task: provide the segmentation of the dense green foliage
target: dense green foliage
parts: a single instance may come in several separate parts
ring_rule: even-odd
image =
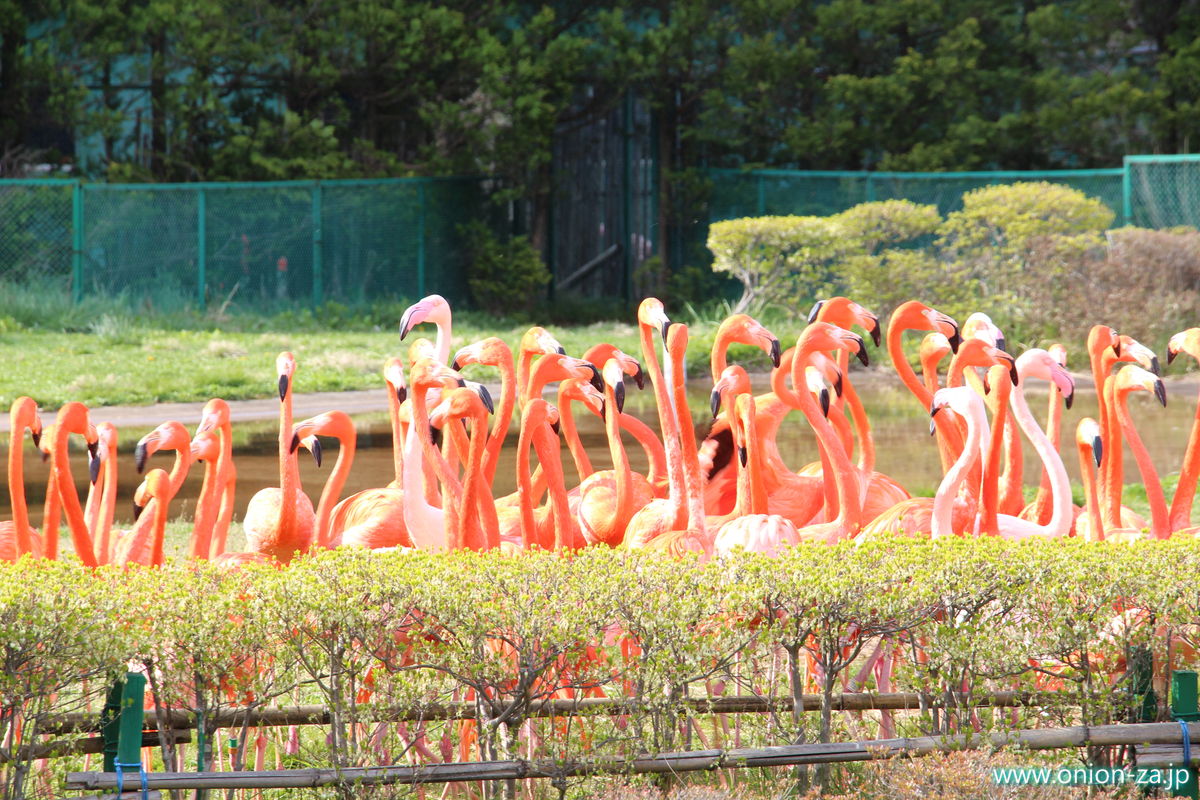
[[[503,242],[482,222],[474,221],[460,226],[460,233],[465,236],[467,244],[467,281],[474,307],[498,315],[531,309],[542,295],[551,276],[540,256],[525,236],[515,236]]]
[[[1013,544],[994,539],[937,541],[903,540],[800,546],[775,559],[747,555],[703,564],[602,549],[559,555],[384,553],[347,549],[304,558],[283,569],[256,567],[231,572],[200,563],[155,569],[85,569],[72,562],[0,563],[0,637],[5,643],[0,693],[0,733],[27,744],[56,713],[76,709],[131,663],[147,666],[154,698],[173,707],[209,710],[240,705],[321,702],[334,713],[332,726],[304,740],[300,763],[351,766],[399,757],[405,746],[393,727],[378,725],[388,706],[444,702],[472,691],[484,723],[476,730],[456,724],[424,723],[431,743],[443,735],[455,747],[476,734],[485,759],[530,752],[534,730],[540,756],[624,755],[701,746],[733,746],[721,728],[677,701],[716,692],[782,697],[839,691],[884,636],[885,651],[897,655],[894,690],[922,693],[926,708],[896,718],[903,734],[970,730],[972,717],[993,728],[1123,720],[1131,702],[1124,662],[1130,647],[1149,647],[1158,669],[1195,667],[1200,604],[1187,587],[1200,564],[1200,548],[1191,540],[1123,546],[1056,541]],[[789,743],[798,737],[869,738],[876,734],[875,715],[852,720],[826,706],[823,714],[750,717],[739,722],[740,745]],[[603,695],[641,701],[627,716],[532,721],[530,704],[550,697]],[[992,712],[979,699],[987,691],[1036,688],[1058,693],[1040,711]],[[0,764],[10,797],[25,759]]]

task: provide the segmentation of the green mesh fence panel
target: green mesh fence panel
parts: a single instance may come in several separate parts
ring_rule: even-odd
[[[1184,226],[1200,227],[1200,156],[1132,156],[1125,159],[1128,194],[1127,198],[1132,224],[1142,227],[1161,228]]]
[[[70,279],[72,260],[72,207],[74,182],[34,181],[0,181],[0,278],[14,282],[35,281],[51,281],[65,285]]]

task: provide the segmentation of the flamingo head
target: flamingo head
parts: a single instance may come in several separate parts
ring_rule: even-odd
[[[1153,393],[1157,400],[1165,407],[1167,402],[1165,386],[1158,376],[1139,366],[1130,364],[1123,367],[1116,375],[1116,390],[1120,393],[1141,390]]]
[[[837,326],[823,322],[815,322],[808,325],[797,340],[797,352],[810,354],[815,351],[844,350],[856,354],[864,366],[869,365],[869,358],[866,352],[864,342],[860,336]],[[793,365],[794,371],[801,362],[808,360],[797,358]]]
[[[599,370],[591,363],[585,360],[557,353],[542,355],[534,368],[531,380],[532,385],[538,386],[571,378],[582,378],[590,381],[598,390],[602,390],[603,384],[599,376]]]
[[[437,360],[437,350],[435,344],[425,337],[419,337],[414,339],[409,348],[407,353],[410,364],[424,358]]]
[[[689,339],[689,329],[687,325],[683,323],[673,323],[666,335],[666,343],[667,351],[671,358],[682,364],[685,357]]]
[[[43,430],[42,423],[37,407],[36,401],[27,396],[22,396],[13,401],[10,411],[10,430],[16,435],[22,435],[25,428],[30,429],[35,447],[39,446]]]
[[[409,306],[402,315],[399,328],[401,341],[417,325],[428,322],[447,326],[451,320],[451,310],[447,301],[440,295],[434,294],[428,296]]]
[[[215,431],[200,432],[193,438],[190,444],[190,452],[193,462],[200,461],[210,462],[216,460],[219,455],[219,440]]]
[[[549,427],[557,437],[559,430],[559,414],[558,409],[543,398],[538,397],[528,401],[522,414],[522,429],[527,427],[532,431],[543,425]]]
[[[999,404],[1007,403],[1013,386],[1014,376],[1013,371],[1003,364],[996,364],[989,367],[984,377],[984,391],[994,403]]]
[[[391,357],[385,363],[383,371],[384,378],[393,392],[396,399],[399,403],[404,403],[407,398],[407,388],[402,360],[398,357]]]
[[[594,387],[588,379],[571,378],[559,382],[559,401],[560,405],[567,402],[582,402],[587,409],[597,415],[603,417],[605,405],[605,401],[603,393]]]
[[[197,435],[215,430],[230,423],[230,407],[225,399],[217,398],[212,398],[205,405],[202,411],[200,423],[197,429]]]
[[[421,358],[413,363],[410,372],[410,381],[413,391],[425,392],[437,388],[448,389],[465,386],[465,381],[459,373],[432,358]]]
[[[1025,376],[1037,378],[1053,383],[1064,396],[1066,407],[1070,408],[1073,400],[1074,380],[1063,366],[1048,351],[1038,348],[1033,348],[1026,351],[1017,359],[1016,364],[1018,373]]]
[[[983,413],[982,400],[970,386],[960,386],[958,387],[946,387],[938,390],[933,397],[930,409],[930,418],[936,416],[940,411],[948,410],[965,419],[974,413]],[[931,433],[934,432],[934,426],[931,418]]]
[[[818,398],[823,416],[828,417],[830,405],[830,393],[825,381],[825,376],[819,368],[811,364],[805,368],[805,380],[807,390]]]
[[[281,401],[285,400],[288,393],[291,389],[291,385],[296,369],[296,362],[292,352],[281,352],[277,357],[276,364],[278,379],[278,388]]]
[[[774,367],[778,367],[780,363],[781,349],[779,340],[764,326],[748,314],[734,314],[723,320],[716,333],[716,341],[736,343],[759,347],[768,355]]]
[[[808,322],[823,321],[848,329],[857,324],[870,334],[876,347],[881,344],[881,329],[877,316],[856,303],[842,296],[838,296],[816,302],[808,317]]]
[[[897,307],[890,318],[889,326],[902,330],[920,330],[940,332],[948,338],[952,351],[956,352],[961,340],[959,325],[954,319],[916,300],[910,300]]]
[[[1167,344],[1167,362],[1169,366],[1181,352],[1200,360],[1200,327],[1194,327],[1178,333],[1172,336]]]
[[[844,390],[844,376],[836,361],[819,351],[811,355],[807,370],[813,373],[814,379],[824,385],[825,382],[833,386],[836,396],[842,397]]]
[[[58,433],[65,435],[74,433],[84,436],[90,459],[97,459],[99,438],[96,427],[91,423],[88,410],[84,404],[75,401],[71,401],[66,403],[59,409],[56,420],[55,428]]]
[[[620,364],[624,375],[632,377],[639,389],[644,389],[645,374],[640,362],[635,358],[625,353],[610,343],[600,343],[589,348],[584,354],[583,359],[601,368],[609,359],[616,359]]]
[[[1079,447],[1086,447],[1090,448],[1095,464],[1099,468],[1102,457],[1102,442],[1099,424],[1092,418],[1086,417],[1081,419],[1076,428],[1076,442]]]
[[[147,458],[162,449],[172,449],[190,455],[190,438],[185,427],[177,421],[166,421],[140,439],[135,448],[135,466],[139,475],[143,472]]]
[[[920,346],[919,355],[922,364],[937,364],[953,351],[949,341],[944,334],[937,332],[930,332],[923,338]]]
[[[133,514],[135,522],[152,498],[160,503],[165,503],[169,497],[170,483],[169,477],[165,470],[157,468],[150,471],[145,477],[135,492],[133,502]]]
[[[470,387],[451,389],[430,412],[430,422],[432,426],[444,428],[445,424],[452,419],[461,419],[470,418],[477,421],[485,420],[490,411],[478,393]],[[486,428],[483,433],[486,437]]]
[[[451,363],[452,369],[460,369],[465,365],[476,364],[497,367],[505,360],[511,362],[512,357],[511,351],[503,341],[497,337],[489,337],[461,348],[454,356]]]
[[[1066,347],[1060,343],[1052,343],[1047,349],[1048,351],[1061,366],[1066,367],[1068,360],[1068,353]]]
[[[641,325],[658,329],[665,341],[668,335],[668,329],[672,323],[665,311],[665,307],[659,299],[652,297],[647,297],[640,303],[638,311],[638,320]]]
[[[1087,340],[1088,352],[1095,354],[1106,348],[1111,348],[1116,356],[1121,356],[1121,345],[1120,338],[1116,330],[1109,325],[1097,324],[1090,329]]]
[[[986,368],[995,365],[1003,365],[1009,369],[1013,385],[1017,385],[1019,381],[1014,356],[989,343],[984,338],[965,338],[954,357],[956,361],[968,367],[979,367]]]
[[[992,346],[1001,350],[1006,350],[1006,341],[1003,333],[994,323],[988,315],[982,312],[974,312],[964,321],[961,330],[963,340],[975,338],[981,339]]]
[[[520,349],[523,354],[532,355],[543,355],[556,354],[565,355],[565,350],[555,337],[540,326],[533,326],[526,331],[521,340]]]
[[[748,374],[744,368],[738,365],[730,365],[725,368],[714,385],[710,397],[711,408],[714,418],[718,415],[722,406],[728,404],[729,398],[752,392],[751,384]]]
[[[1162,376],[1161,370],[1157,356],[1152,350],[1131,337],[1126,335],[1120,335],[1120,342],[1121,350],[1117,362],[1133,362],[1156,375]]]
[[[611,390],[613,394],[613,398],[618,414],[622,413],[625,399],[624,369],[620,361],[615,358],[610,358],[604,365],[601,371],[603,380],[606,386],[606,391]]]

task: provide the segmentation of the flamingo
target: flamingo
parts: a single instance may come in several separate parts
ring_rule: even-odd
[[[1196,404],[1194,420],[1180,469],[1179,479],[1170,505],[1168,525],[1171,531],[1191,535],[1200,531],[1191,525],[1191,512],[1198,479],[1200,475],[1200,402]],[[1200,360],[1200,327],[1194,327],[1173,335],[1167,344],[1167,364],[1171,364],[1181,352]]]
[[[276,366],[279,378],[280,422],[278,439],[280,487],[260,490],[250,500],[243,525],[247,541],[247,552],[262,555],[282,563],[290,561],[296,552],[306,552],[314,541],[315,515],[311,501],[300,488],[299,469],[291,447],[292,431],[292,399],[296,362],[291,352],[283,352],[277,357]]]
[[[217,447],[215,458],[206,459],[205,479],[210,484],[207,495],[202,486],[201,501],[197,508],[192,539],[193,547],[191,555],[192,559],[214,559],[224,553],[235,501],[237,472],[232,455],[232,428],[229,403],[220,398],[211,398],[204,407],[193,443],[193,448],[199,443],[204,452],[204,439],[214,436]],[[209,464],[213,470],[210,479]]]
[[[403,363],[399,357],[391,357],[385,362],[383,374],[388,390],[389,417],[392,433],[394,479],[388,484],[388,488],[403,489],[403,443],[405,439],[407,426],[401,420],[401,408],[407,398],[407,387],[404,376]]]
[[[1128,411],[1128,398],[1131,393],[1139,390],[1153,393],[1156,399],[1165,407],[1166,403],[1166,393],[1164,383],[1155,374],[1138,366],[1130,364],[1125,366],[1114,376],[1107,379],[1106,386],[1107,399],[1119,429],[1128,443],[1139,469],[1146,492],[1151,514],[1149,533],[1151,538],[1160,539],[1168,538],[1171,534],[1167,508],[1161,484],[1154,466]],[[1104,538],[1125,541],[1143,538],[1142,530],[1129,527],[1110,527],[1105,525]],[[1115,503],[1119,506],[1121,492],[1117,491],[1114,496]]]
[[[543,328],[534,325],[523,336],[519,346],[517,369],[516,388],[518,400],[522,408],[527,394],[527,388],[532,367],[534,357],[540,355],[560,354],[565,356],[565,350],[558,341]]]
[[[772,556],[778,555],[782,547],[799,543],[799,537],[793,523],[785,517],[767,513],[767,497],[763,483],[762,464],[756,427],[758,414],[748,376],[742,367],[736,365],[725,368],[714,386],[712,394],[714,412],[723,403],[729,410],[728,418],[737,451],[738,481],[737,503],[730,519],[717,528],[713,541],[713,551],[718,554],[725,554],[739,548]]]
[[[495,367],[500,371],[501,390],[492,430],[488,436],[483,467],[486,480],[489,485],[493,483],[502,447],[511,423],[517,392],[515,368],[512,350],[498,337],[491,337],[462,348],[456,353],[451,364],[452,369],[459,370],[464,366],[475,364]]]
[[[518,444],[518,492],[521,517],[521,547],[526,550],[536,547],[561,551],[567,544],[572,531],[578,529],[571,519],[562,477],[557,431],[558,411],[542,397],[528,397],[522,413],[521,434]],[[532,479],[529,468],[529,447],[535,447],[540,463],[544,466],[550,497],[552,532],[537,523],[534,513],[534,501]]]
[[[138,474],[142,474],[148,458],[161,449],[174,450],[176,454],[170,474],[173,493],[178,493],[186,479],[191,464],[190,451],[190,437],[182,423],[171,420],[163,423],[140,439],[135,448],[135,467]]]
[[[1076,428],[1076,443],[1085,497],[1085,511],[1075,519],[1075,535],[1088,541],[1098,541],[1102,530],[1096,480],[1096,473],[1101,461],[1103,450],[1099,424],[1092,418],[1086,417],[1081,419]]]
[[[957,350],[961,340],[957,323],[950,317],[914,300],[903,303],[894,310],[889,322],[887,334],[887,349],[894,368],[903,383],[916,398],[923,409],[928,410],[932,401],[932,395],[917,378],[904,353],[902,342],[904,332],[909,330],[932,331],[939,332],[946,336],[953,352]],[[961,447],[959,430],[943,417],[943,422],[937,423],[938,445],[944,471],[949,469]]]
[[[312,417],[295,424],[289,449],[294,453],[302,442],[309,449],[319,468],[322,462],[323,450],[317,437],[324,435],[335,437],[339,443],[338,457],[321,493],[316,512],[316,531],[313,546],[326,549],[334,548],[341,544],[341,537],[331,532],[331,517],[351,468],[356,450],[357,432],[352,420],[344,411],[333,410]],[[403,524],[402,509],[397,508],[395,515]]]
[[[581,483],[577,516],[580,530],[586,543],[593,544],[619,545],[623,539],[626,527],[634,513],[654,498],[654,492],[648,480],[631,469],[620,437],[619,417],[623,410],[625,392],[622,363],[614,356],[603,365],[602,374],[605,385],[604,417],[613,469],[594,473]]]
[[[985,376],[983,387],[987,404],[993,414],[990,438],[983,449],[984,465],[976,525],[978,533],[990,536],[1000,536],[999,519],[1001,470],[1005,448],[1005,438],[1010,427],[1009,400],[1014,383],[1020,377],[1006,370],[1002,363],[991,366]]]
[[[477,391],[469,388],[452,389],[430,413],[431,424],[443,427],[453,419],[468,419],[472,422],[459,515],[463,528],[460,537],[463,548],[477,551],[498,548],[500,544],[499,530],[495,523],[494,517],[473,513],[474,509],[491,503],[490,488],[484,469],[487,439],[487,418],[489,409]]]
[[[71,534],[76,555],[85,566],[94,567],[98,565],[91,536],[87,528],[85,519],[71,474],[68,453],[68,439],[71,434],[83,435],[88,446],[90,471],[94,482],[97,472],[95,463],[99,438],[95,427],[91,424],[87,408],[83,404],[71,401],[59,408],[54,430],[54,438],[52,446],[53,472],[56,493]],[[52,559],[57,558],[57,531],[53,537],[44,537],[43,545],[45,557]]]
[[[1043,469],[1038,491],[1034,501],[1025,507],[1018,516],[1042,524],[1047,524],[1052,513],[1052,506],[1049,473]],[[1049,403],[1047,415],[1046,433],[1056,452],[1060,446],[1063,406],[1063,394],[1053,387],[1049,395]],[[1067,367],[1067,351],[1063,345],[1056,343],[1049,346],[1047,350],[1062,367]]]
[[[404,459],[404,494],[403,515],[410,539],[417,548],[430,550],[455,549],[457,536],[456,501],[462,491],[461,484],[433,443],[429,423],[427,399],[434,390],[457,388],[466,382],[455,371],[431,358],[420,358],[412,364],[409,382],[412,390],[409,396],[411,419],[406,440]],[[445,501],[442,508],[429,503],[425,485],[425,465],[428,461],[436,478],[451,495],[443,495]]]
[[[13,517],[11,521],[0,522],[0,560],[15,561],[25,554],[33,554],[36,558],[42,555],[42,539],[29,523],[24,481],[23,444],[25,431],[29,429],[35,448],[39,445],[43,429],[36,403],[31,397],[23,396],[15,400],[10,409],[10,443],[8,457],[8,471],[9,491]]]
[[[401,342],[415,326],[424,323],[432,323],[436,325],[435,360],[444,365],[449,362],[452,333],[452,313],[448,302],[440,294],[429,295],[408,307],[402,315],[399,327]]]
[[[102,565],[110,562],[113,544],[111,534],[114,519],[117,490],[118,456],[118,437],[116,427],[107,421],[96,426],[98,438],[97,457],[93,464],[99,466],[97,479],[89,491],[85,511],[85,518],[94,543],[98,560]]]
[[[139,564],[145,566],[161,566],[164,562],[164,538],[169,504],[175,493],[172,480],[165,470],[155,468],[148,473],[134,495],[134,527],[128,531],[118,534],[114,540],[110,562],[118,565]],[[153,501],[153,514],[142,518],[142,513]]]

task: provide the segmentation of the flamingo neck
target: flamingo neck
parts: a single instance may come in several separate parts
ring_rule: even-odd
[[[1104,377],[1102,393],[1106,401],[1101,409],[1101,438],[1103,445],[1100,468],[1099,493],[1103,523],[1106,530],[1122,528],[1121,511],[1121,501],[1123,490],[1123,470],[1119,469],[1123,458],[1123,444],[1119,425],[1114,421],[1115,393],[1115,380],[1111,377]]]
[[[319,547],[328,548],[331,544],[331,515],[349,474],[356,450],[356,436],[354,430],[338,433],[339,453],[333,469],[324,487],[318,504],[317,517],[317,543]]]
[[[463,489],[460,516],[463,523],[463,546],[468,549],[479,551],[489,549],[491,544],[490,526],[486,526],[485,514],[481,512],[479,499],[481,482],[485,481],[483,470],[487,433],[487,423],[486,414],[473,416]]]
[[[978,461],[982,444],[988,424],[982,408],[977,404],[972,403],[966,417],[967,429],[967,438],[962,451],[946,473],[935,494],[931,519],[931,537],[935,539],[955,535],[952,522],[953,505],[960,487],[967,477],[973,465]]]
[[[43,557],[53,561],[57,558],[57,551],[61,510],[61,504],[58,492],[58,485],[56,459],[52,458],[50,473],[48,477],[43,513],[42,539],[43,543]]]
[[[10,427],[11,435],[8,459],[10,501],[13,509],[13,519],[18,555],[32,552],[32,537],[30,531],[23,470],[23,451],[24,433],[27,426],[21,424],[14,418]]]
[[[99,564],[94,551],[94,544],[88,531],[77,491],[71,475],[68,454],[68,440],[71,430],[60,421],[55,430],[55,472],[56,486],[61,506],[71,533],[75,552],[85,566],[94,567]]]
[[[117,495],[117,447],[115,441],[109,445],[102,475],[103,489],[94,536],[97,542],[98,558],[102,564],[108,563],[111,557],[111,532],[114,520]]]
[[[640,329],[643,358],[654,392],[667,468],[668,484],[668,496],[675,508],[675,517],[671,529],[681,529],[686,526],[688,510],[684,487],[684,482],[677,422],[672,409],[668,391],[653,342],[653,330],[649,325],[641,324]]]
[[[861,507],[859,503],[855,469],[837,438],[836,433],[821,411],[811,393],[806,391],[795,392],[800,409],[813,429],[821,446],[830,458],[833,478],[836,484],[838,507],[837,517],[829,523],[807,527],[805,531],[824,532],[828,541],[832,543],[850,536],[856,532],[861,522]],[[799,363],[799,371],[808,363],[812,350],[798,348],[795,358]],[[799,373],[793,364],[793,383],[797,385]]]
[[[1084,443],[1077,443],[1078,454],[1085,498],[1086,511],[1090,525],[1089,541],[1102,541],[1104,537],[1097,493],[1097,475],[1092,448]]]
[[[211,539],[217,516],[218,490],[217,479],[219,458],[206,460],[199,498],[194,517],[194,525],[191,539],[190,556],[193,560],[206,560],[210,557]]]
[[[412,409],[413,417],[410,427],[410,436],[415,429],[424,458],[415,458],[415,467],[423,477],[424,463],[432,464],[436,478],[444,485],[443,521],[444,531],[444,546],[448,549],[455,549],[460,545],[459,534],[458,506],[462,493],[462,485],[432,441],[424,386],[414,392]],[[406,501],[409,494],[406,490]]]
[[[569,504],[561,462],[558,436],[552,433],[546,425],[540,425],[541,431],[535,432],[533,442],[546,476],[550,505],[554,523],[554,534],[552,546],[556,552],[561,551],[570,543],[566,537],[572,528],[569,508]]]
[[[500,359],[499,366],[501,381],[500,400],[492,430],[486,444],[484,464],[484,474],[489,485],[493,483],[503,445],[508,432],[516,403],[516,393],[514,367],[511,354]]]
[[[1055,451],[1059,451],[1061,439],[1062,403],[1060,391],[1052,387],[1049,396],[1047,418],[1047,435]],[[1052,511],[1052,500],[1049,473],[1043,466],[1040,479],[1038,492],[1033,505],[1033,519],[1040,524],[1046,524]]]
[[[1200,400],[1196,406],[1194,420],[1181,466],[1179,479],[1169,511],[1169,527],[1173,532],[1191,526],[1191,513],[1195,491],[1200,472]]]
[[[1015,420],[1027,437],[1031,441],[1050,477],[1052,494],[1053,510],[1049,523],[1039,526],[1045,535],[1055,537],[1067,536],[1073,519],[1073,510],[1069,479],[1061,459],[1044,432],[1038,424],[1028,406],[1025,394],[1026,381],[1024,374],[1020,374],[1020,384],[1011,391],[1009,402]]]
[[[632,479],[631,468],[621,438],[620,413],[617,409],[615,391],[606,382],[605,387],[606,404],[605,423],[606,434],[608,438],[610,454],[613,466],[616,500],[616,508],[614,517],[615,527],[623,531],[632,514]]]
[[[296,525],[296,496],[299,485],[299,466],[291,451],[293,417],[292,402],[292,376],[288,376],[286,392],[280,403],[280,421],[278,438],[281,499],[279,514],[279,545],[284,545],[290,541]],[[306,544],[295,549],[305,549]]]
[[[1004,424],[1005,467],[1002,479],[1002,488],[1000,498],[1000,511],[1016,516],[1024,506],[1023,481],[1023,449],[1015,420],[1009,415]]]
[[[764,480],[761,449],[759,443],[754,402],[753,397],[748,395],[742,409],[743,427],[745,431],[745,446],[747,450],[747,486],[749,493],[749,514],[764,515],[768,513],[767,495]]]
[[[530,449],[532,445],[532,432],[528,423],[523,418],[518,442],[517,459],[518,501],[520,510],[522,545],[525,550],[529,550],[536,541],[536,520],[534,510],[534,491],[530,465]]]
[[[886,340],[888,353],[894,368],[902,382],[914,396],[927,414],[932,402],[933,392],[923,385],[908,362],[904,352],[902,336],[905,331],[913,329],[900,325],[894,324],[889,327]],[[949,469],[961,450],[956,445],[961,442],[954,424],[938,415],[935,419],[938,439],[939,453],[944,471]],[[933,377],[936,386],[936,372]]]
[[[706,529],[706,518],[703,502],[703,481],[699,465],[699,456],[692,416],[687,402],[684,364],[672,358],[675,407],[679,437],[681,444],[680,451],[685,489],[688,529],[703,533]]]
[[[166,495],[160,498],[154,498],[155,507],[151,532],[151,546],[150,565],[161,566],[165,559],[164,549],[165,531],[169,503],[175,493],[168,487]]]
[[[389,382],[385,381],[388,389],[389,420],[392,434],[393,452],[394,485],[403,485],[403,458],[404,442],[400,417],[400,403],[396,393],[396,388]]]
[[[1136,461],[1146,492],[1151,514],[1151,535],[1157,539],[1169,538],[1171,532],[1168,522],[1168,514],[1164,496],[1157,472],[1128,411],[1128,390],[1116,392],[1116,409],[1117,419]]]
[[[560,414],[560,431],[566,443],[577,471],[580,483],[593,473],[593,467],[579,436],[572,409],[572,402],[562,396],[561,386],[558,406]]]

